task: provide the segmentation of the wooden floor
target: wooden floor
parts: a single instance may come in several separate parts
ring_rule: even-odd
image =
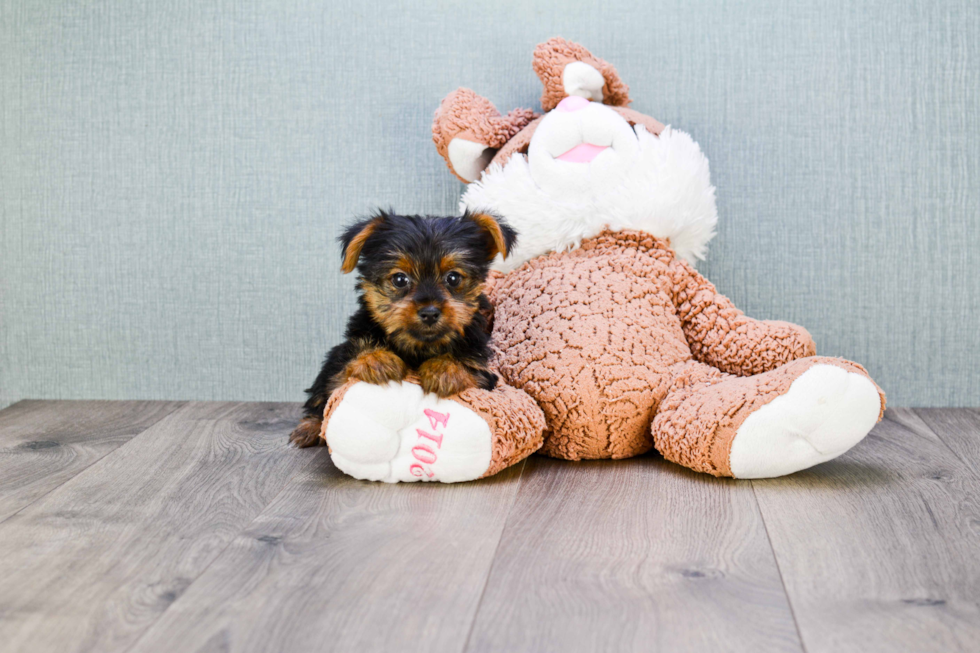
[[[489,480],[459,485],[388,485],[355,481],[335,470],[324,449],[290,450],[285,439],[300,414],[295,404],[24,401],[0,412],[0,651],[507,651],[858,651],[980,651],[980,410],[891,409],[867,439],[841,459],[787,478],[755,482],[721,480],[687,471],[653,456],[618,462],[571,463],[536,457]]]

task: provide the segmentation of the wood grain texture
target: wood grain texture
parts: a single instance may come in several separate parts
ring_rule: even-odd
[[[506,518],[516,492],[523,464],[486,480],[449,486],[436,484],[390,485],[353,480],[335,469],[322,448],[313,462],[238,538],[145,635],[133,651],[462,651]]]
[[[83,401],[22,401],[0,412],[0,522],[63,483],[183,405],[179,402],[132,401],[128,402]]]
[[[980,475],[980,410],[973,408],[947,409],[925,408],[918,408],[913,411],[959,458],[977,474]]]
[[[980,643],[980,480],[960,458],[952,453],[911,409],[888,409],[884,419],[863,442],[839,459],[788,477],[753,483],[807,653],[836,652],[979,651]]]
[[[977,410],[891,410],[864,442],[838,460],[783,479],[743,482],[700,476],[654,457],[577,464],[536,457],[489,480],[457,485],[387,485],[356,481],[335,470],[325,449],[299,451],[286,448],[286,437],[300,413],[297,405],[127,402],[23,402],[0,413],[0,483],[9,483],[0,502],[64,478],[0,523],[0,653],[27,651],[428,651],[736,651],[980,651],[980,427]],[[53,463],[29,454],[64,449]]]
[[[802,651],[750,484],[700,475],[652,456],[616,462],[573,463],[534,457],[528,460],[522,485],[503,536],[468,645],[467,651],[718,651],[723,650]]]
[[[286,446],[288,433],[300,415],[296,404],[214,404],[192,403],[174,412],[47,495],[0,524],[0,616],[0,651],[125,651],[261,511],[309,458]]]

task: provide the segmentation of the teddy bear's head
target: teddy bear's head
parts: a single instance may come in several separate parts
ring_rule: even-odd
[[[630,91],[611,65],[593,56],[584,47],[556,37],[536,47],[532,66],[545,87],[541,99],[543,116],[529,109],[515,109],[503,117],[490,101],[463,87],[448,95],[437,110],[432,129],[434,143],[454,174],[469,185],[461,200],[461,208],[491,211],[507,219],[520,232],[519,244],[506,261],[498,260],[495,267],[505,272],[542,253],[571,247],[605,229],[639,229],[670,240],[677,254],[688,259],[701,258],[714,231],[716,210],[707,161],[694,141],[685,133],[667,128],[655,119],[628,108]]]

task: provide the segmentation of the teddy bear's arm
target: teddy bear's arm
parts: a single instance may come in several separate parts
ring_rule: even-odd
[[[685,261],[676,258],[671,264],[674,287],[674,302],[681,320],[684,333],[695,358],[724,372],[743,376],[764,373],[790,361],[817,354],[815,344],[807,330],[800,326],[782,321],[760,321],[746,316],[726,297],[718,293],[714,286]]]

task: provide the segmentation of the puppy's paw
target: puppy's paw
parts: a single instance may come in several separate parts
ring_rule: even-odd
[[[355,379],[377,385],[385,385],[390,381],[400,381],[404,379],[408,371],[407,366],[401,358],[389,350],[382,348],[378,348],[363,352],[350,362],[345,369],[345,379]]]
[[[290,436],[290,443],[299,448],[303,448],[320,445],[325,443],[320,436],[322,427],[322,420],[315,417],[305,417],[293,431]]]
[[[470,388],[478,387],[479,381],[472,370],[454,358],[448,355],[443,355],[428,360],[421,365],[419,369],[420,385],[426,393],[433,393],[440,397],[447,397],[458,394]]]

